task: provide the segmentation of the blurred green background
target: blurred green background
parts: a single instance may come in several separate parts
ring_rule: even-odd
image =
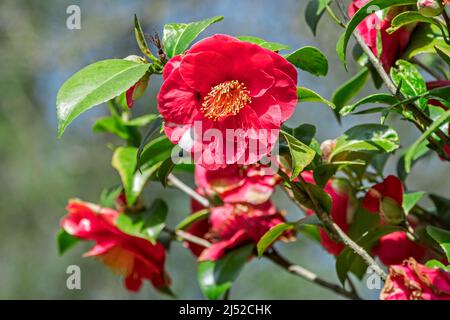
[[[118,183],[119,177],[110,166],[111,151],[105,146],[112,137],[92,133],[90,128],[96,118],[106,113],[106,107],[98,107],[81,116],[66,132],[61,141],[56,138],[55,98],[59,86],[72,74],[87,64],[100,60],[140,53],[135,43],[132,26],[134,13],[138,13],[146,33],[160,32],[165,22],[187,22],[217,15],[225,15],[225,20],[211,27],[202,37],[216,32],[234,35],[251,35],[287,44],[294,48],[309,45],[319,46],[329,56],[330,72],[326,78],[316,78],[301,72],[299,78],[299,84],[313,89],[329,98],[333,89],[350,77],[339,62],[334,49],[340,31],[327,16],[320,23],[317,39],[313,37],[304,20],[305,0],[260,1],[202,0],[159,1],[155,0],[109,0],[87,1],[63,0],[33,1],[1,0],[0,5],[0,186],[0,299],[114,299],[161,299],[147,283],[139,294],[130,294],[123,287],[122,278],[113,274],[94,259],[85,259],[80,256],[88,248],[87,244],[79,245],[62,257],[58,256],[55,241],[58,225],[68,198],[76,197],[96,203],[102,188]],[[331,299],[340,297],[293,276],[264,260],[253,259],[243,271],[232,290],[231,297],[238,299]],[[196,281],[195,258],[179,244],[173,244],[166,266],[173,279],[173,288],[179,298],[202,299]],[[322,105],[307,104],[300,105],[288,125],[296,125],[307,122],[317,125],[319,140],[336,137],[347,128],[361,121],[376,122],[376,117],[345,118],[342,126],[337,125],[332,112]],[[337,283],[333,258],[311,240],[300,237],[296,243],[279,245],[279,249],[292,260]],[[408,179],[409,189],[431,191],[445,195],[450,186],[448,168],[433,156],[425,159]],[[157,183],[147,186],[145,196],[149,201],[160,196],[170,202],[169,222],[173,225],[188,214],[189,201],[186,196],[174,190],[164,190]],[[137,103],[133,110],[139,113],[155,110],[155,97],[161,80],[154,77],[147,95]],[[82,290],[71,290],[66,289],[66,268],[72,264],[80,265],[82,272]],[[81,30],[67,30],[66,25],[66,7],[75,3],[81,7]],[[417,132],[409,125],[393,118],[392,123],[400,133],[402,145],[407,146],[417,137]],[[294,216],[299,214],[299,210],[290,205],[281,192],[276,192],[275,199],[279,206]],[[378,291],[365,289],[364,281],[359,287],[360,294],[369,299],[377,297]],[[183,180],[192,184],[192,176],[182,175]],[[395,167],[395,161],[390,161],[388,168],[391,172]],[[350,64],[350,71],[354,72],[357,66]]]

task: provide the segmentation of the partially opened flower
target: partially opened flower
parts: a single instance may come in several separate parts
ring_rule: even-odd
[[[222,206],[212,208],[209,220],[201,220],[193,224],[188,230],[188,232],[208,240],[212,243],[211,247],[202,249],[199,245],[187,244],[193,253],[198,256],[200,261],[211,260],[215,261],[221,258],[229,251],[244,245],[252,243],[256,244],[265,233],[271,228],[285,221],[282,213],[278,212],[273,204],[269,201],[256,206],[240,204],[230,204],[226,203]],[[288,231],[283,237],[287,239],[293,235]]]
[[[164,82],[158,95],[158,108],[165,121],[164,128],[169,139],[193,155],[194,161],[209,169],[223,168],[228,164],[252,164],[270,153],[278,137],[281,124],[291,116],[297,101],[296,87],[297,71],[289,62],[278,54],[254,44],[242,41],[226,35],[215,35],[200,41],[183,54],[170,59],[163,71]]]
[[[416,262],[413,258],[406,260],[400,265],[394,265],[389,268],[389,275],[379,297],[383,300],[450,300],[450,274],[442,269],[436,268],[429,268]]]
[[[405,214],[402,207],[403,199],[403,184],[397,176],[390,175],[381,182],[371,187],[362,202],[363,208],[373,213],[380,214],[384,221],[390,224],[398,224],[404,221],[405,217]]]
[[[195,169],[195,180],[199,189],[208,196],[212,196],[217,195],[223,202],[232,203],[248,203],[254,205],[260,204],[267,201],[271,196],[276,185],[280,182],[280,177],[274,173],[270,167],[258,164],[248,166],[230,165],[223,169],[215,170],[208,170],[201,166],[197,165]]]
[[[367,17],[358,25],[357,29],[364,41],[369,47],[375,56],[379,57],[379,48],[382,48],[380,60],[385,70],[388,71],[394,65],[395,61],[401,57],[408,45],[411,37],[412,32],[416,25],[413,23],[401,28],[392,34],[388,34],[387,31],[391,26],[391,22],[398,12],[404,9],[400,7],[394,7],[389,9],[385,17],[382,17],[382,11],[372,13]],[[371,0],[353,0],[348,9],[349,16],[352,17],[360,9]],[[381,42],[379,46],[377,43],[379,38]]]
[[[125,284],[128,290],[133,291],[138,291],[145,279],[151,282],[155,288],[162,289],[166,288],[169,284],[170,280],[164,270],[165,256],[165,248],[159,243],[153,244],[146,240],[126,234],[119,230],[115,224],[116,219],[120,213],[112,209],[104,208],[78,200],[71,200],[67,207],[67,215],[62,219],[61,224],[62,228],[68,233],[82,240],[96,242],[95,246],[88,252],[83,255],[87,257],[96,256],[106,265],[119,274],[125,276]]]
[[[332,200],[331,216],[334,222],[345,232],[349,232],[350,225],[355,209],[355,205],[353,195],[347,186],[340,184],[338,180],[334,181],[330,181],[325,185],[324,191],[329,194]],[[331,239],[325,230],[321,229],[320,232],[321,245],[331,254],[338,256],[345,246],[341,243],[338,243]],[[306,182],[315,184],[313,173],[309,171],[305,171],[301,175]],[[314,210],[307,210],[307,214],[314,214]]]

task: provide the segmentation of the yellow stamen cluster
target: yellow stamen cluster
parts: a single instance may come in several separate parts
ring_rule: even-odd
[[[214,121],[216,121],[224,117],[238,114],[242,108],[251,103],[250,93],[245,86],[245,85],[237,80],[231,80],[219,84],[213,87],[209,93],[205,96],[202,104],[201,111],[203,112],[204,116]]]

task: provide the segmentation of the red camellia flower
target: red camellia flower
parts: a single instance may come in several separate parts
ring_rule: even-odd
[[[336,183],[329,181],[323,190],[328,193],[332,200],[331,216],[333,220],[344,232],[348,232],[355,208],[352,203],[349,189]],[[344,244],[335,242],[331,239],[327,232],[322,229],[320,231],[321,245],[331,254],[338,256],[344,248]],[[303,172],[301,175],[306,182],[315,184],[314,178],[312,172]],[[314,214],[313,210],[307,210],[307,214]]]
[[[291,116],[297,102],[296,86],[297,78],[297,71],[289,62],[278,54],[254,44],[242,41],[226,35],[215,35],[200,41],[183,54],[172,58],[165,67],[163,74],[164,81],[158,96],[158,110],[165,120],[164,129],[170,140],[192,154],[196,162],[209,169],[223,168],[228,164],[252,164],[270,153],[278,137],[280,125]]]
[[[381,261],[386,265],[397,265],[402,263],[406,259],[411,257],[417,260],[422,261],[428,251],[424,247],[417,244],[408,238],[406,232],[402,231],[397,231],[381,237],[378,244],[372,249],[372,253],[380,258]]]
[[[116,227],[115,221],[119,214],[117,211],[107,208],[102,208],[97,205],[76,200],[70,200],[67,208],[68,214],[62,219],[61,224],[62,228],[68,233],[82,240],[95,241],[96,245],[88,252],[83,255],[88,257],[93,256],[97,257],[104,263],[114,271],[125,276],[125,284],[128,290],[133,291],[138,291],[142,284],[143,279],[149,280],[155,288],[163,289],[168,286],[170,281],[164,270],[165,256],[165,248],[159,243],[153,245],[147,240],[129,235],[124,233]]]
[[[195,169],[195,179],[198,187],[202,192],[208,196],[218,195],[223,202],[230,203],[248,203],[254,205],[260,204],[267,201],[272,194],[276,185],[280,181],[280,177],[274,173],[270,167],[258,164],[246,166],[230,165],[223,169],[217,170],[207,170],[201,166],[197,165]]]
[[[381,300],[450,300],[450,274],[442,269],[434,268],[429,268],[416,262],[413,258],[407,260],[401,265],[394,265],[389,268],[389,275],[384,287],[380,295]]]
[[[265,233],[271,228],[285,221],[282,213],[278,212],[273,204],[269,201],[256,206],[240,204],[232,204],[226,203],[222,206],[212,208],[210,216],[208,220],[204,219],[197,222],[190,226],[188,232],[197,236],[208,240],[212,243],[211,247],[205,249],[198,245],[189,243],[187,245],[197,257],[198,255],[200,261],[211,260],[215,261],[225,255],[228,251],[250,243],[256,244]],[[193,204],[194,209],[201,209],[197,204]],[[289,232],[283,237],[287,238],[291,236]]]
[[[380,18],[377,13],[379,12],[371,14],[362,21],[357,28],[358,31],[366,43],[370,48],[374,54],[378,57],[378,49],[377,45],[378,33],[379,31],[381,35],[381,44],[382,50],[380,59],[385,70],[388,72],[398,58],[400,58],[407,47],[409,43],[415,24],[411,24],[401,28],[392,34],[389,34],[385,31],[391,27],[391,22],[400,9],[402,7],[395,7],[390,9],[385,18]],[[353,0],[348,9],[348,12],[351,18],[360,9],[371,0]]]

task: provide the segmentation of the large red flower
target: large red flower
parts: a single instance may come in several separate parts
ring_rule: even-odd
[[[378,45],[377,47],[378,32],[380,32],[381,38],[381,46],[382,50],[380,59],[385,70],[388,71],[401,56],[409,44],[412,32],[415,26],[414,24],[401,28],[392,34],[389,34],[385,31],[390,28],[392,19],[401,8],[390,8],[385,18],[380,18],[377,13],[371,14],[367,17],[358,25],[357,29],[360,34],[373,53],[378,57]],[[371,0],[353,0],[348,9],[348,12],[351,18],[360,9]]]
[[[279,176],[274,174],[273,170],[267,166],[257,164],[248,166],[230,165],[223,169],[217,170],[207,170],[201,166],[197,165],[195,169],[195,180],[198,187],[204,193],[209,196],[218,195],[223,202],[232,203],[248,203],[254,205],[260,204],[267,201],[272,194],[276,185],[280,180]]]
[[[192,154],[196,162],[210,169],[222,168],[228,163],[251,164],[269,154],[278,137],[280,125],[292,115],[297,101],[296,87],[297,71],[290,63],[278,54],[254,44],[242,41],[226,35],[215,35],[198,42],[182,55],[176,56],[167,63],[163,73],[164,81],[158,96],[158,108],[165,121],[165,131],[170,140]]]
[[[88,240],[95,241],[96,245],[88,252],[83,256],[96,256],[111,269],[125,277],[125,284],[128,290],[137,292],[140,288],[144,279],[150,280],[154,287],[162,289],[168,286],[170,281],[164,270],[165,256],[165,248],[159,243],[153,245],[147,240],[129,235],[124,233],[116,227],[115,221],[119,213],[112,209],[102,208],[94,204],[83,202],[79,200],[70,200],[67,208],[68,214],[62,219],[61,224],[62,228],[68,233],[82,240]]]
[[[209,219],[200,220],[192,225],[187,231],[199,237],[207,239],[212,243],[211,247],[205,249],[195,244],[188,243],[187,245],[197,257],[198,255],[200,261],[211,260],[215,261],[219,259],[231,250],[244,245],[252,243],[256,244],[265,233],[271,228],[285,221],[283,216],[270,201],[264,203],[256,206],[240,204],[230,204],[226,203],[222,206],[212,208]],[[198,204],[193,204],[194,209],[199,209]],[[284,237],[290,237],[291,233],[286,233]]]
[[[331,216],[333,220],[344,232],[348,232],[353,214],[355,208],[351,202],[351,196],[347,188],[342,188],[330,181],[325,185],[324,191],[329,194],[332,200]],[[322,229],[320,231],[321,245],[331,254],[338,256],[344,248],[344,244],[335,242],[331,239],[327,232]],[[301,174],[304,180],[309,183],[315,183],[313,173],[308,171],[306,171]],[[313,210],[307,210],[307,214],[314,214]]]
[[[400,265],[391,266],[389,269],[389,275],[384,287],[380,294],[381,300],[450,300],[450,273],[438,268],[429,268],[416,262],[412,257]]]

